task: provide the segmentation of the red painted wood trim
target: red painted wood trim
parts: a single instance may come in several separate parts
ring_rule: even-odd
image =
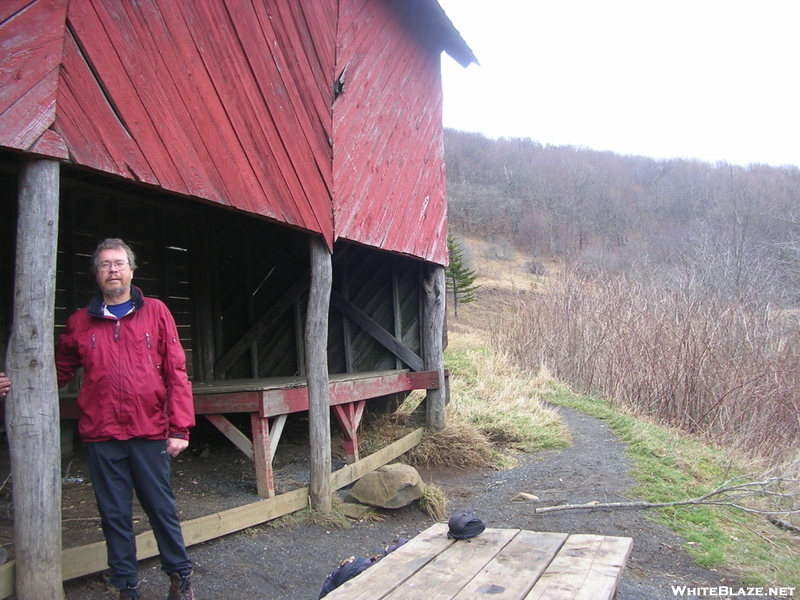
[[[330,382],[330,402],[331,406],[339,405],[401,392],[410,391],[414,389],[438,389],[438,374],[434,372],[417,372],[415,373],[402,373],[371,379],[364,379],[340,382]],[[308,410],[308,397],[306,387],[289,390],[275,390],[265,391],[262,401],[261,415],[270,416]]]
[[[275,492],[274,479],[271,458],[269,430],[269,423],[267,418],[260,417],[255,413],[251,413],[251,420],[253,438],[254,458],[256,473],[258,495],[265,497],[275,497]]]
[[[69,152],[61,136],[52,129],[48,129],[29,149],[30,153],[63,159],[69,159]]]
[[[249,391],[247,392],[238,392],[208,395],[195,395],[194,400],[195,410],[196,414],[246,413],[249,412],[258,412],[261,405],[263,392],[255,391]]]
[[[252,460],[255,460],[254,452],[252,446],[243,448],[235,438],[240,439],[246,437],[240,430],[221,414],[209,414],[204,417],[210,422],[247,456]]]
[[[239,392],[233,391],[215,394],[206,390],[194,395],[195,414],[255,413],[268,417],[308,410],[308,399],[307,390],[304,383],[297,382],[288,387],[286,383],[280,383],[278,388],[269,390],[243,391]],[[340,405],[416,389],[438,389],[438,372],[403,372],[371,377],[367,376],[330,382],[330,401],[332,406]],[[62,394],[60,401],[61,419],[77,419],[79,415],[75,395]],[[0,402],[0,421],[5,419],[5,402]]]

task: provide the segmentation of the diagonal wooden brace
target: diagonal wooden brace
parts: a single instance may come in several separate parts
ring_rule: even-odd
[[[336,405],[333,405],[332,408],[344,434],[344,439],[346,458],[347,463],[351,464],[359,459],[357,430],[363,416],[366,400],[359,400],[359,401]]]
[[[288,415],[279,415],[274,418],[270,429],[268,417],[262,417],[257,413],[251,413],[251,422],[253,437],[253,442],[224,416],[217,414],[206,414],[206,418],[249,458],[254,461],[255,466],[258,494],[263,497],[273,497],[275,494],[272,464],[277,446]]]

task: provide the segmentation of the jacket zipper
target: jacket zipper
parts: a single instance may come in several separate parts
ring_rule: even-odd
[[[116,343],[119,339],[120,326],[120,322],[118,319],[115,323],[115,327],[114,340]]]
[[[151,349],[151,339],[149,333],[145,333],[146,344],[147,350]],[[155,369],[156,367],[154,363],[152,355],[148,351],[148,358],[150,362],[151,366],[151,368]]]

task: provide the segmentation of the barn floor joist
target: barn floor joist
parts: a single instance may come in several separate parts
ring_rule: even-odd
[[[182,527],[184,538],[187,546],[198,544],[261,524],[302,509],[309,505],[307,486],[280,495],[217,513],[183,522]],[[422,440],[424,431],[420,428],[376,452],[331,474],[331,488],[338,490],[356,481],[364,475],[397,458],[415,446]],[[102,571],[107,568],[105,541],[64,550],[62,554],[62,576],[64,581]],[[137,558],[142,560],[159,555],[152,530],[137,535]],[[0,599],[9,598],[14,592],[14,560],[0,566]]]

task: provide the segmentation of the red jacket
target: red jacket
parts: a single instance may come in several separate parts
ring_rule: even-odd
[[[102,296],[96,295],[88,305],[71,316],[56,348],[56,364],[59,388],[71,380],[80,366],[84,368],[83,382],[78,397],[80,435],[84,443],[135,438],[165,439],[169,436],[188,439],[189,428],[195,425],[192,389],[186,373],[186,360],[174,320],[166,306],[157,299],[143,297],[141,290],[132,286],[133,311],[120,319],[105,314]]]

